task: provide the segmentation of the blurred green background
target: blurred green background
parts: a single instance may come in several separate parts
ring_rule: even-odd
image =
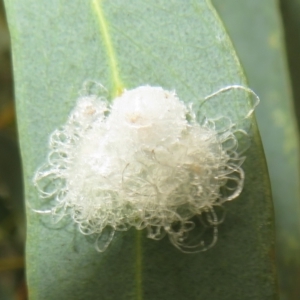
[[[0,1],[0,300],[13,299],[26,299],[26,288],[24,272],[24,252],[25,230],[25,220],[23,206],[23,193],[21,163],[20,158],[15,117],[13,95],[13,85],[11,59],[10,44],[10,40],[5,17],[3,1]]]
[[[298,175],[299,170],[298,135],[300,112],[300,0],[268,0],[214,0],[213,2],[222,18],[243,65],[250,85],[263,99],[257,115],[268,162],[273,189],[276,217],[278,269],[281,292],[281,299],[287,299],[296,300],[300,299],[300,238],[297,218],[300,200],[299,195]],[[23,194],[22,175],[14,108],[11,57],[9,35],[6,22],[3,1],[0,0],[0,299],[27,299],[24,265],[25,220],[23,206]],[[280,142],[280,131],[281,129],[288,145],[293,145],[283,153],[275,142]],[[269,113],[274,111],[275,118],[268,120]],[[293,164],[293,169],[288,173],[288,163]],[[298,124],[293,120],[296,115]],[[265,36],[269,43],[264,43]],[[274,131],[278,125],[278,132]]]

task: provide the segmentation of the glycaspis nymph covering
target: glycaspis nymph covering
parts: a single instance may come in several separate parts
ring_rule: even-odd
[[[244,171],[240,168],[245,158],[237,152],[237,138],[235,133],[239,130],[232,124],[224,130],[216,130],[214,121],[207,119],[199,124],[191,106],[187,106],[179,100],[175,92],[167,91],[160,87],[141,86],[131,90],[126,90],[110,104],[103,98],[90,94],[79,98],[65,125],[60,129],[54,131],[50,136],[48,161],[35,173],[34,182],[43,198],[52,199],[51,209],[44,212],[62,216],[69,215],[77,223],[81,232],[85,234],[102,234],[104,229],[110,228],[110,235],[105,244],[99,247],[98,251],[104,251],[113,237],[115,231],[124,231],[133,226],[139,230],[147,228],[149,238],[160,239],[167,234],[174,245],[184,252],[193,252],[206,250],[216,242],[218,218],[215,209],[226,201],[236,198],[242,191],[244,179]],[[194,219],[205,214],[210,226],[214,228],[212,242],[207,245],[202,241],[189,241],[189,235],[192,230],[196,230]]]

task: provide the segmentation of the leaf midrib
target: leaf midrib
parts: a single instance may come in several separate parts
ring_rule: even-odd
[[[102,38],[103,45],[106,50],[107,55],[112,78],[113,88],[113,96],[117,96],[121,94],[124,88],[121,78],[118,66],[118,61],[114,49],[111,37],[109,31],[108,24],[105,18],[103,10],[101,5],[104,0],[92,0],[92,8],[95,13],[99,23],[100,31]],[[142,291],[142,258],[141,235],[141,231],[137,229],[136,234],[136,247],[135,256],[136,262],[135,266],[136,298],[138,300],[143,300]]]

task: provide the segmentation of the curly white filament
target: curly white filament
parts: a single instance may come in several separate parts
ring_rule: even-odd
[[[175,92],[169,92],[160,87],[142,86],[125,92],[114,100],[111,106],[105,101],[95,95],[81,96],[64,126],[52,133],[49,143],[50,150],[47,163],[35,173],[34,182],[42,197],[55,200],[51,210],[36,212],[66,215],[70,215],[83,234],[101,234],[104,229],[110,228],[110,238],[98,251],[104,251],[110,243],[115,231],[124,231],[133,226],[139,230],[147,228],[149,238],[161,239],[166,233],[173,244],[183,252],[194,252],[206,250],[216,242],[218,220],[214,208],[238,197],[243,188],[244,174],[241,165],[245,159],[238,154],[236,132],[241,130],[237,129],[231,124],[222,132],[216,131],[212,120],[199,124],[192,110],[179,100]],[[191,243],[188,238],[190,231],[196,227],[192,217],[204,215],[214,231],[212,242],[208,246],[201,240]],[[237,85],[231,88],[241,88],[252,93],[249,89]],[[215,93],[204,99],[209,100]],[[224,88],[217,93],[226,92]]]

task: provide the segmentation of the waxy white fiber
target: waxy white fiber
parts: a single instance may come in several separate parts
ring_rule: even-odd
[[[95,95],[80,96],[65,125],[50,135],[48,162],[35,173],[34,182],[41,196],[51,200],[52,208],[48,212],[54,215],[69,216],[78,224],[80,231],[84,234],[101,234],[104,229],[110,228],[111,235],[106,244],[97,249],[103,252],[109,244],[115,231],[123,231],[133,227],[139,230],[146,228],[150,239],[160,239],[167,234],[174,245],[184,252],[193,252],[206,250],[214,244],[216,240],[218,219],[214,208],[221,205],[226,201],[235,199],[242,191],[244,180],[244,173],[241,167],[244,160],[237,151],[238,142],[235,133],[238,129],[232,125],[222,132],[215,129],[213,120],[206,120],[202,125],[198,123],[192,109],[179,100],[175,92],[167,91],[160,87],[141,86],[131,90],[126,90],[110,104],[102,98]],[[206,218],[215,231],[211,244],[207,245],[201,240],[189,241],[190,230],[196,230],[193,218],[207,213]]]

